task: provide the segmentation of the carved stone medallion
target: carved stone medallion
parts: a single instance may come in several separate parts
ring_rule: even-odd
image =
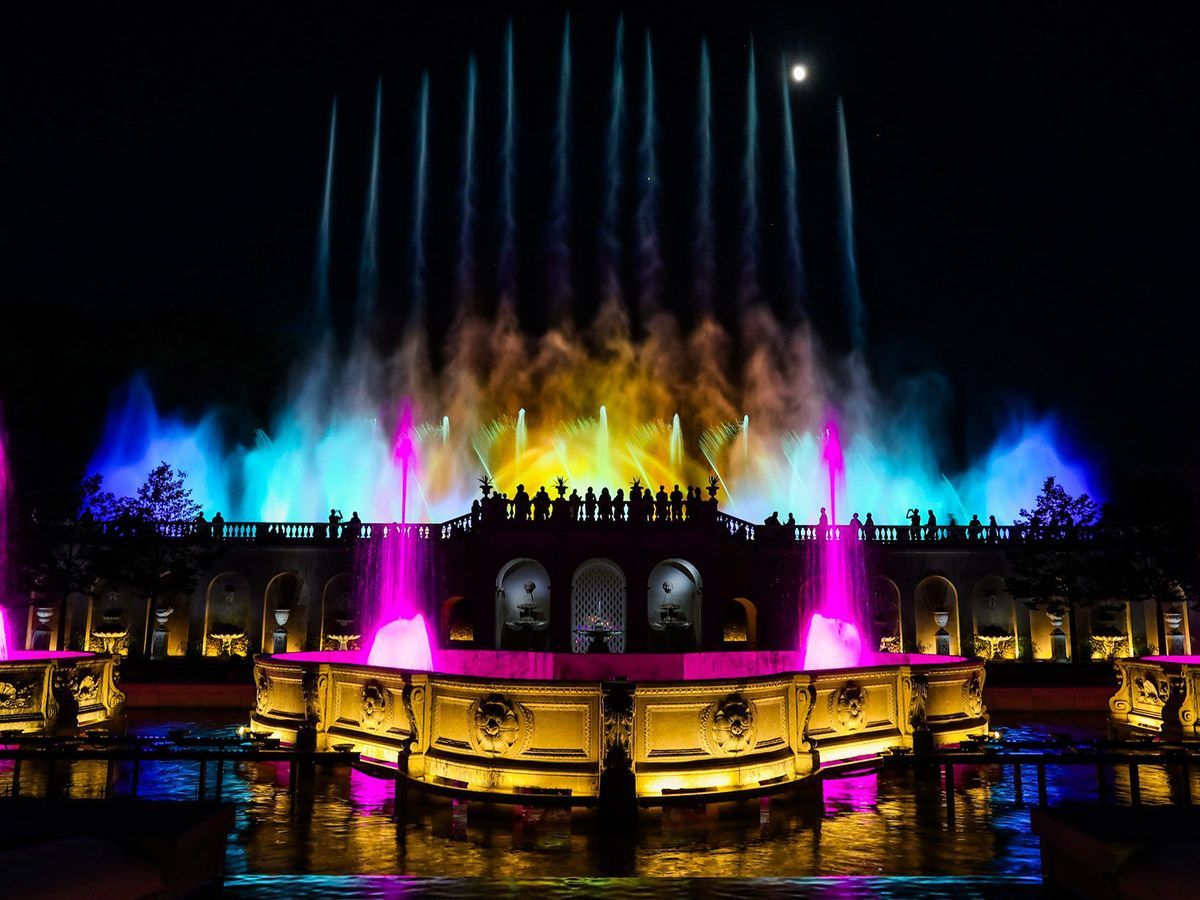
[[[736,755],[751,750],[755,745],[757,711],[754,702],[739,693],[733,693],[706,708],[701,717],[706,739],[715,750],[723,754]]]
[[[389,704],[389,695],[385,688],[377,681],[372,680],[365,682],[362,686],[360,694],[361,702],[361,722],[364,727],[376,731],[380,730],[386,721]]]
[[[501,694],[493,694],[472,702],[468,708],[468,730],[472,745],[480,752],[489,756],[504,756],[520,750],[524,740],[532,730],[532,717],[528,710],[519,703]]]
[[[856,731],[863,727],[867,694],[866,688],[850,680],[829,696],[829,706],[834,724],[839,730],[849,732]]]

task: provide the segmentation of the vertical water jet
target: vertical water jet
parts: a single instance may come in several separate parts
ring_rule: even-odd
[[[758,272],[759,246],[759,218],[758,199],[760,194],[758,156],[758,117],[754,45],[751,39],[747,75],[745,138],[742,173],[741,232],[741,251],[738,296],[739,308],[744,309],[757,302],[759,295]]]
[[[793,128],[790,72],[781,59],[782,134],[783,207],[784,273],[785,302],[793,316],[800,314],[803,308],[806,277],[803,262],[799,213],[799,191],[795,140]]]
[[[702,40],[700,54],[699,89],[696,140],[697,144],[696,171],[694,261],[694,298],[699,319],[712,315],[714,308],[716,266],[715,261],[715,227],[713,217],[713,152],[711,75],[707,42]]]
[[[839,97],[837,103],[837,172],[838,194],[838,221],[841,280],[841,285],[847,320],[847,324],[852,347],[859,348],[864,338],[863,327],[864,314],[859,285],[855,247],[850,165],[846,121],[843,100]]]
[[[336,95],[332,102],[327,143],[327,153],[324,177],[321,209],[318,227],[313,282],[313,292],[315,309],[317,320],[322,323],[327,322],[330,314],[331,298],[329,271],[331,256],[331,213],[337,115],[337,100]]]
[[[683,440],[679,414],[675,413],[673,417],[669,446],[669,459],[672,472],[678,477],[683,469]]]
[[[411,291],[409,316],[411,321],[420,323],[424,314],[425,300],[425,225],[427,196],[429,73],[424,71],[421,79],[418,106],[416,160],[414,183],[411,241],[410,249]]]
[[[357,310],[361,327],[366,324],[365,320],[373,312],[378,292],[378,266],[377,251],[379,204],[379,184],[382,98],[382,78],[377,83],[374,111],[374,120],[367,202],[365,208],[358,281]]]
[[[516,252],[517,228],[515,208],[516,174],[516,149],[514,45],[513,24],[511,19],[506,32],[505,45],[505,73],[504,118],[502,141],[502,167],[499,204],[501,223],[501,237],[498,256],[498,280],[499,298],[502,305],[514,304],[516,297],[516,274],[517,256]]]
[[[477,77],[475,56],[468,59],[460,198],[459,229],[455,278],[455,290],[458,309],[464,312],[472,310],[475,304],[474,222],[475,214],[475,145]]]
[[[570,18],[568,13],[564,25],[561,53],[557,109],[554,135],[553,180],[548,243],[548,281],[552,318],[563,319],[569,312],[571,304],[570,207],[570,106],[571,80]]]
[[[645,53],[642,130],[638,153],[639,199],[636,216],[638,241],[639,308],[643,323],[658,309],[661,293],[662,267],[658,229],[658,176],[656,152],[657,132],[653,62],[650,36],[648,32],[645,37]]]
[[[619,233],[619,221],[621,190],[621,166],[623,151],[624,113],[624,85],[623,66],[624,16],[618,18],[615,41],[612,81],[610,93],[610,113],[605,146],[604,192],[600,236],[600,259],[601,301],[620,300],[622,296],[620,272],[621,268],[621,251]]]
[[[526,410],[523,408],[519,408],[515,430],[515,460],[514,471],[516,474],[516,478],[519,482],[521,476],[520,474],[521,464],[526,451],[527,441]]]

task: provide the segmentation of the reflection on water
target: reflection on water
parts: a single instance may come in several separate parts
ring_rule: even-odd
[[[227,854],[231,891],[249,896],[306,897],[338,892],[374,896],[456,896],[487,891],[468,879],[501,879],[555,896],[574,897],[604,893],[655,897],[702,893],[737,896],[751,888],[718,879],[771,878],[754,886],[755,896],[803,893],[843,896],[1000,896],[1036,885],[1040,868],[1036,838],[1029,832],[1029,810],[1016,804],[1011,769],[989,766],[955,768],[956,810],[950,821],[940,780],[904,772],[883,772],[827,781],[822,804],[800,803],[783,796],[717,806],[678,806],[645,812],[636,834],[601,834],[590,814],[553,808],[490,805],[428,798],[411,801],[402,827],[393,822],[393,783],[344,768],[321,771],[296,797],[289,797],[287,765],[248,763],[226,768],[221,796],[237,805],[237,821]],[[107,778],[121,795],[131,788],[128,764],[109,769],[104,761],[59,765],[56,783],[75,797],[101,796]],[[149,798],[195,797],[198,763],[142,763],[138,794]],[[131,714],[126,730],[143,736],[184,727],[207,734],[232,733],[240,718],[208,716],[185,721]],[[1100,788],[1094,767],[1050,767],[1048,801],[1094,798]],[[1065,733],[1090,740],[1103,735],[1104,719],[1044,719],[1012,726],[1010,736],[1030,739]],[[1146,765],[1141,772],[1142,801],[1153,804],[1181,796],[1180,771]],[[1129,803],[1128,772],[1110,770],[1102,788],[1114,802]],[[27,764],[22,773],[22,792],[39,795],[46,790],[46,767]],[[1025,801],[1036,801],[1036,772],[1029,766],[1024,773]],[[12,766],[0,769],[0,790],[10,790]],[[214,796],[215,770],[209,767],[207,796]],[[657,878],[709,879],[661,885]],[[1191,788],[1200,797],[1200,772]]]

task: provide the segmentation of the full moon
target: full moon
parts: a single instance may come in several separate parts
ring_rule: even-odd
[[[791,76],[793,81],[798,83],[806,80],[808,73],[807,69],[804,65],[796,64],[791,68]]]

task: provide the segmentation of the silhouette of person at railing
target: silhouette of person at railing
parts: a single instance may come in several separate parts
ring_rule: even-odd
[[[983,533],[983,526],[979,519],[977,514],[971,516],[971,518],[967,526],[967,536],[970,541],[978,541]]]
[[[996,543],[999,537],[999,527],[995,515],[990,515],[987,530],[987,541],[990,543]]]
[[[699,488],[689,485],[687,489],[686,497],[684,502],[686,518],[689,522],[693,522],[697,520],[699,513],[698,513],[701,500]]]
[[[529,521],[530,516],[530,498],[523,484],[518,484],[513,503],[514,520],[521,522]]]
[[[631,523],[641,523],[643,514],[643,491],[639,480],[635,479],[631,484],[628,503],[628,518]]]
[[[665,489],[665,485],[661,485],[655,497],[655,520],[661,523],[667,520],[669,513],[669,496]]]
[[[194,520],[194,532],[199,536],[206,539],[210,533],[210,526],[204,515],[203,511],[199,511]]]
[[[478,524],[480,520],[481,512],[482,507],[478,498],[473,500],[471,507],[471,516],[472,524]]]
[[[213,536],[219,539],[223,538],[225,521],[220,511],[218,511],[214,516],[211,522]]]
[[[771,515],[764,519],[764,526],[770,529],[774,529],[782,527],[782,523],[780,521],[778,511],[773,511]]]
[[[584,499],[584,510],[586,520],[590,522],[595,520],[597,504],[597,498],[592,487],[590,485],[586,491]]]
[[[863,535],[866,541],[874,541],[876,536],[876,526],[871,512],[868,512],[863,525]]]
[[[627,503],[623,488],[618,488],[613,499],[613,510],[616,522],[624,522],[626,518]]]
[[[352,541],[360,538],[362,527],[362,522],[357,511],[352,511],[352,515],[348,522],[346,533],[347,538]]]
[[[849,524],[850,530],[850,536],[853,541],[857,542],[861,540],[861,534],[862,524],[859,518],[859,514],[856,512],[852,514]]]
[[[340,532],[340,524],[342,520],[342,516],[341,511],[331,508],[328,520],[328,528],[327,535],[330,540],[336,540]]]
[[[796,536],[796,528],[797,524],[793,513],[789,512],[785,525],[788,532],[788,538],[791,540],[795,540]]]
[[[921,527],[920,514],[918,508],[911,508],[906,511],[906,517],[910,522],[910,539],[915,542],[920,540],[921,534]]]
[[[571,493],[568,499],[569,511],[569,520],[575,522],[580,519],[580,515],[582,503],[582,499],[578,493],[577,489],[572,489]]]
[[[683,504],[684,498],[682,493],[678,484],[675,484],[670,495],[670,509],[672,521],[681,522],[683,518]]]
[[[532,501],[534,520],[539,522],[543,522],[547,519],[552,502],[543,484],[534,496]]]
[[[569,511],[569,504],[564,494],[566,489],[564,488],[564,493],[559,493],[552,501],[552,519],[556,526],[560,526],[564,525],[568,519]]]
[[[611,522],[613,517],[613,508],[612,497],[607,487],[603,487],[598,498],[598,513],[600,521]]]
[[[937,521],[932,509],[928,509],[928,517],[925,528],[925,540],[931,542],[937,540]]]
[[[818,522],[817,534],[818,538],[823,540],[829,538],[829,524],[827,512],[825,507],[820,507]]]

